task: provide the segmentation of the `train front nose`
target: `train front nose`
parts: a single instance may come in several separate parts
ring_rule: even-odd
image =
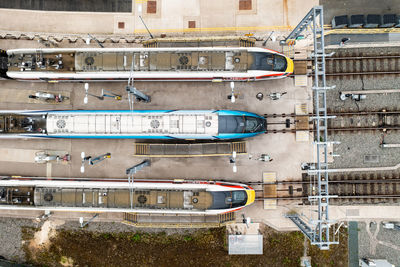
[[[294,69],[294,64],[293,60],[287,57],[286,56],[287,63],[287,67],[285,71],[285,74],[286,72],[288,76],[289,75],[293,73]]]
[[[250,204],[254,203],[255,199],[255,191],[252,189],[248,189],[250,190],[246,190],[247,196],[247,201],[245,205],[246,206],[250,205]]]

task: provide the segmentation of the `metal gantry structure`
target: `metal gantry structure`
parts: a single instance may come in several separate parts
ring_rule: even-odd
[[[307,197],[311,204],[316,204],[318,208],[318,219],[309,219],[310,226],[297,214],[288,214],[287,217],[293,221],[311,242],[311,244],[316,245],[323,250],[327,250],[331,244],[339,244],[331,227],[335,222],[329,219],[329,199],[338,196],[329,195],[328,162],[328,145],[337,144],[337,142],[328,141],[328,119],[335,117],[327,115],[327,103],[326,96],[327,90],[335,88],[335,86],[329,87],[326,85],[325,64],[325,58],[332,55],[325,54],[324,42],[323,13],[323,6],[317,6],[312,8],[299,24],[281,44],[287,43],[291,40],[296,40],[299,35],[309,26],[311,26],[313,33],[314,53],[313,51],[314,67],[314,79],[313,84],[315,116],[309,118],[314,121],[315,130],[314,143],[316,146],[316,160],[315,169],[308,170],[308,174],[315,179],[309,179],[313,181],[317,184],[310,184],[310,189],[314,189],[315,193]]]
[[[134,183],[134,179],[133,175],[135,174],[143,168],[151,165],[150,160],[145,160],[140,163],[133,166],[127,169],[126,170],[126,174],[128,175],[128,179],[130,194],[130,202],[131,208],[133,211],[133,205]]]
[[[143,93],[134,87],[134,64],[133,55],[132,57],[132,62],[130,71],[130,75],[128,81],[128,83],[126,87],[126,91],[128,92],[128,101],[131,112],[134,108],[134,102],[135,98],[139,101],[145,101],[143,102],[148,103],[151,101],[151,97]]]

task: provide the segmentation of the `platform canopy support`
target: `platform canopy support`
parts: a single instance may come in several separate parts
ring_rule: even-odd
[[[150,160],[144,160],[144,161],[127,169],[126,172],[127,175],[132,175],[136,173],[143,168],[147,166],[150,166]]]
[[[291,41],[292,41],[296,40],[309,25],[313,22],[315,22],[314,16],[315,12],[318,16],[320,11],[322,14],[322,6],[316,6],[311,9],[307,14],[285,39],[280,41],[280,45],[286,45]]]
[[[147,160],[146,158],[146,160],[127,169],[126,168],[126,173],[128,176],[128,180],[130,192],[130,203],[132,211],[133,209],[133,199],[134,189],[133,182],[134,184],[134,179],[133,175],[135,174],[142,169],[147,166],[150,166],[150,160]]]

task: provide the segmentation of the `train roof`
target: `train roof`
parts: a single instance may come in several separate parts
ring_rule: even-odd
[[[122,113],[118,114],[106,113],[88,113],[84,114],[74,113],[47,114],[46,128],[48,135],[62,133],[87,134],[144,134],[148,133],[169,134],[195,134],[218,135],[218,114],[214,113],[186,114],[164,113],[151,113],[146,115],[140,114]]]
[[[104,48],[100,49],[96,48],[81,48],[73,49],[69,48],[39,49],[22,49],[8,50],[7,53],[9,57],[9,66],[8,71],[13,72],[39,72],[71,73],[80,72],[129,72],[132,67],[135,72],[191,71],[236,72],[247,72],[249,68],[253,63],[254,59],[249,53],[253,52],[276,53],[275,51],[259,48],[223,48],[217,47],[209,48],[205,47],[197,48]]]
[[[250,137],[265,131],[266,122],[264,118],[254,113],[242,111],[230,110],[119,110],[29,110],[25,111],[17,110],[0,110],[0,138],[42,137],[47,138],[142,138],[212,139],[219,138],[226,139]]]
[[[0,191],[0,208],[22,208],[31,207],[35,209],[45,208],[49,209],[86,210],[130,210],[174,212],[205,212],[209,210],[221,210],[242,207],[247,203],[247,194],[244,190],[250,189],[243,184],[205,181],[165,180],[160,181],[138,180],[133,184],[125,182],[89,181],[32,180],[23,178],[1,180]]]
[[[17,54],[40,53],[49,53],[72,52],[126,52],[130,52],[163,51],[176,52],[199,51],[238,51],[261,52],[267,52],[278,53],[276,51],[264,48],[256,47],[170,47],[144,48],[140,47],[122,48],[88,48],[27,48],[9,49],[6,51],[8,55]]]

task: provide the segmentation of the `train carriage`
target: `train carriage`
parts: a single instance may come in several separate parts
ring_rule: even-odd
[[[9,179],[0,179],[0,209],[23,210],[57,210],[105,212],[170,213],[193,214],[203,214],[210,215],[236,211],[255,202],[255,190],[249,186],[239,183],[196,180],[137,180],[133,183],[129,183],[125,180],[83,180],[75,179],[61,180],[35,179],[20,177],[13,177]]]
[[[0,64],[0,74],[4,78],[8,78],[26,81],[67,81],[71,82],[92,81],[120,81],[127,80],[131,75],[131,69],[133,73],[133,78],[138,81],[254,81],[283,78],[293,73],[293,60],[275,51],[263,48],[248,47],[244,48],[204,47],[191,47],[189,48],[58,48],[36,49],[13,49],[1,54],[3,64]]]
[[[0,114],[0,138],[94,138],[135,139],[188,139],[192,140],[203,139],[215,140],[222,139],[237,139],[255,136],[266,131],[266,119],[254,113],[229,110],[133,110],[74,110],[22,111],[2,110]]]

